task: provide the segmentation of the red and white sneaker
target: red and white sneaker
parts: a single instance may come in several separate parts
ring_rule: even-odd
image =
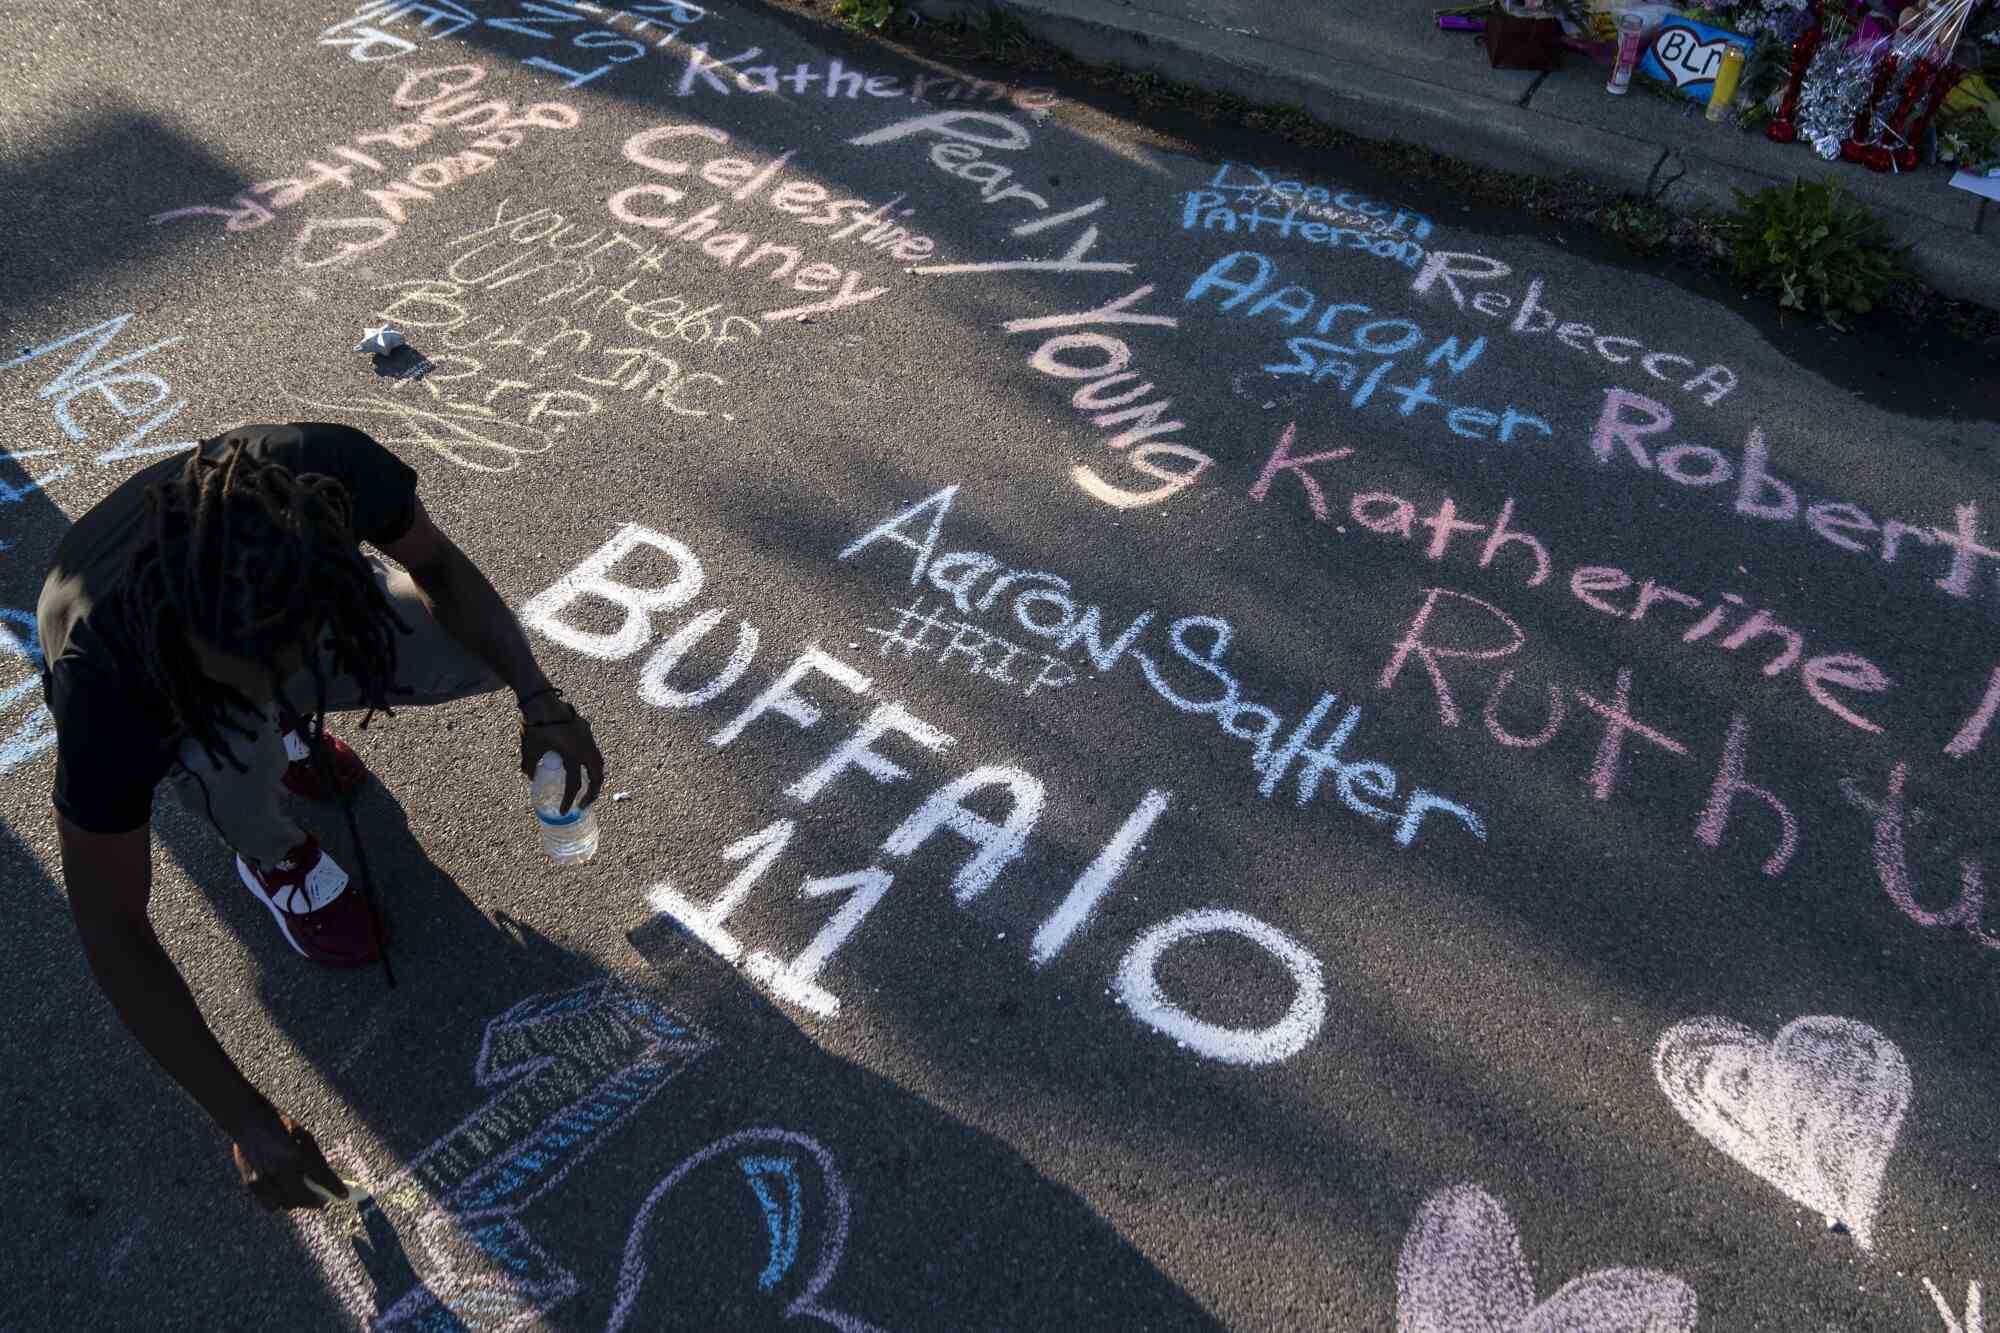
[[[297,732],[285,732],[282,738],[290,761],[282,776],[282,785],[294,795],[310,800],[325,800],[351,792],[366,782],[370,772],[359,756],[344,742],[329,733],[324,738],[334,772],[335,784],[333,790],[328,790],[317,765],[312,761],[308,744]]]
[[[351,889],[347,873],[322,851],[316,839],[310,837],[273,866],[257,866],[239,855],[235,861],[242,881],[270,910],[288,943],[302,956],[327,966],[359,966],[378,959],[374,913],[360,892]]]

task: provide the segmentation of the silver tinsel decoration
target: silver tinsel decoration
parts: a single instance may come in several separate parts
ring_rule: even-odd
[[[1852,132],[1855,120],[1872,87],[1877,68],[1877,47],[1858,52],[1846,50],[1845,37],[1830,37],[1810,62],[1800,95],[1800,107],[1797,118],[1801,139],[1810,144],[1819,156],[1830,161],[1839,157],[1842,142]]]

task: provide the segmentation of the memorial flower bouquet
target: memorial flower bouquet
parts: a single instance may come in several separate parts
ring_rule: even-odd
[[[2000,97],[1993,96],[1991,86],[1976,78],[1965,81],[1979,86],[1987,95],[1982,98],[1976,96],[1959,108],[1940,126],[1938,138],[1938,156],[1941,161],[1975,174],[1987,175],[2000,174]]]
[[[1750,37],[1786,45],[1797,39],[1814,21],[1818,7],[1812,0],[1717,0],[1712,3],[1689,9],[1690,16]]]
[[[1756,128],[1770,119],[1790,73],[1794,44],[1831,12],[1842,18],[1852,6],[1845,0],[1716,0],[1712,3],[1690,7],[1685,11],[1691,18],[1753,38],[1755,43],[1739,82],[1735,120],[1743,128]]]

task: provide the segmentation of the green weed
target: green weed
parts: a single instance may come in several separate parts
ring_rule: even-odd
[[[1739,212],[1722,224],[1734,277],[1759,289],[1777,289],[1780,307],[1804,311],[1814,306],[1830,326],[1844,330],[1843,317],[1870,312],[1894,287],[1910,279],[1902,259],[1907,247],[1893,244],[1885,226],[1867,208],[1842,196],[1837,183],[1798,180],[1789,187],[1769,187],[1752,195],[1736,190]]]
[[[899,7],[897,0],[834,0],[833,12],[836,19],[852,31],[882,30],[897,18]]]

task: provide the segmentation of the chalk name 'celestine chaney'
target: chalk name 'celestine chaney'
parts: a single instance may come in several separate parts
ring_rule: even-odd
[[[622,149],[627,160],[668,177],[696,176],[706,184],[729,192],[726,199],[741,204],[756,200],[799,225],[829,229],[826,238],[885,253],[906,264],[931,256],[936,242],[890,220],[892,216],[910,217],[915,209],[896,209],[903,195],[874,204],[860,198],[834,198],[831,191],[814,182],[784,175],[793,153],[789,150],[761,166],[743,157],[713,156],[698,164],[654,155],[654,148],[676,138],[694,137],[724,146],[731,138],[725,131],[691,124],[655,127],[630,136]],[[806,293],[833,293],[823,301],[763,313],[764,320],[776,320],[825,313],[873,300],[888,291],[888,286],[862,287],[867,278],[861,271],[822,261],[800,264],[806,254],[800,247],[762,241],[724,214],[724,203],[718,202],[682,217],[644,210],[682,204],[689,192],[674,185],[652,182],[628,187],[609,198],[607,209],[622,223],[658,231],[674,242],[699,246],[701,252],[722,265],[745,271],[773,260],[764,278]]]

